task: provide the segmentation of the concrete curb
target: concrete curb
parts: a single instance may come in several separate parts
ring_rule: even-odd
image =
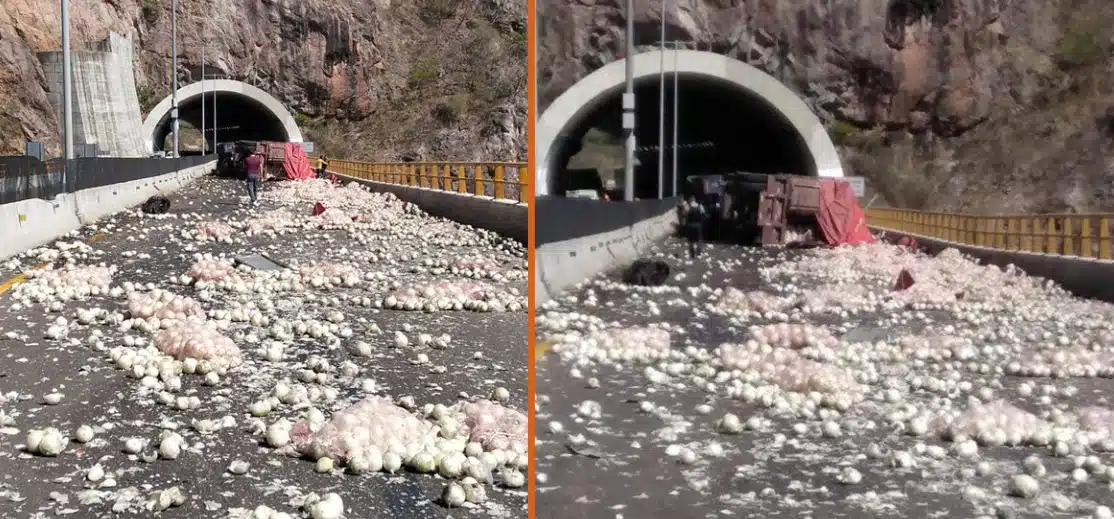
[[[1079,297],[1094,299],[1114,303],[1114,285],[1102,281],[1114,278],[1114,261],[1017,251],[1007,251],[991,248],[975,246],[881,228],[870,227],[875,232],[883,232],[885,241],[895,241],[905,236],[916,238],[921,249],[934,255],[947,248],[953,248],[980,261],[984,264],[1002,267],[1012,264],[1029,275],[1054,281],[1066,290]]]
[[[4,259],[50,242],[82,226],[141,204],[153,195],[173,193],[196,179],[213,171],[216,165],[214,161],[167,174],[140,180],[62,194],[51,200],[33,199],[0,205],[0,259]]]
[[[529,237],[529,204],[489,197],[450,192],[433,189],[377,182],[344,175],[330,171],[343,181],[355,181],[368,187],[377,192],[390,192],[402,200],[417,205],[430,215],[450,219],[463,224],[491,231],[526,244]]]
[[[535,304],[542,304],[598,274],[622,267],[634,261],[654,244],[673,233],[677,224],[677,213],[671,208],[663,214],[608,232],[546,244],[536,249],[534,278]]]

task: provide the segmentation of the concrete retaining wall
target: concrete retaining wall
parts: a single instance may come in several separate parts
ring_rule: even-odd
[[[460,223],[495,232],[526,244],[529,237],[529,208],[527,204],[506,200],[498,200],[491,197],[449,192],[431,189],[370,181],[331,172],[344,181],[355,181],[367,186],[377,192],[389,192],[395,194],[401,200],[415,204],[431,215],[453,220]]]
[[[33,199],[0,205],[0,259],[7,258],[32,248],[46,244],[84,225],[102,218],[141,204],[153,195],[172,193],[199,177],[212,172],[216,161],[172,173],[146,179],[62,194],[51,200]]]
[[[1062,256],[1040,253],[1009,251],[969,245],[933,238],[884,229],[871,228],[876,231],[885,231],[885,241],[895,241],[907,235],[915,238],[919,243],[921,249],[934,255],[947,248],[954,248],[965,254],[973,257],[986,264],[1002,267],[1012,264],[1029,275],[1054,281],[1067,290],[1077,296],[1110,302],[1114,302],[1114,285],[1102,281],[1114,278],[1114,261]]]
[[[76,50],[72,52],[74,146],[96,145],[100,153],[115,157],[146,157],[141,134],[142,119],[135,85],[133,65],[133,45],[131,40],[118,34],[110,33],[108,39],[95,45],[99,50]],[[37,54],[45,72],[48,96],[60,125],[63,117],[62,89],[63,83],[62,51],[50,51]]]
[[[632,263],[642,255],[656,242],[675,232],[677,221],[676,211],[671,208],[663,213],[608,232],[540,245],[535,252],[535,270],[534,274],[535,304],[542,304],[586,280],[601,273]]]

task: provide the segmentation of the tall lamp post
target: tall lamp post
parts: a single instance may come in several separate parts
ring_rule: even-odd
[[[206,56],[207,44],[205,30],[207,25],[203,20],[201,63],[201,126],[200,131],[202,139],[202,143],[203,147],[202,152],[203,155],[207,154],[208,150],[206,135],[206,92],[205,88],[206,76],[205,70],[206,64]]]
[[[662,0],[660,26],[659,67],[659,119],[658,164],[658,199],[664,198],[665,141],[665,102],[666,98],[665,87],[665,61],[666,39],[666,15],[668,4],[668,0]]]
[[[171,112],[173,136],[173,149],[175,158],[179,157],[179,123],[178,100],[178,73],[177,66],[178,62],[177,47],[176,16],[177,8],[177,0],[171,0],[172,49],[172,107]]]
[[[623,113],[622,125],[625,136],[625,159],[624,200],[629,201],[634,201],[634,166],[636,149],[635,120],[634,67],[633,61],[635,57],[634,20],[634,0],[626,0],[626,68],[626,88],[623,98]]]
[[[216,147],[218,143],[218,122],[217,99],[217,91],[215,85],[213,90],[214,100],[212,114],[212,122],[213,128],[212,133],[214,152],[216,152]],[[223,77],[219,74],[210,74],[207,78],[219,80]]]
[[[672,145],[673,143],[672,160],[672,169],[673,183],[672,196],[677,196],[679,180],[678,165],[679,109],[679,63],[678,42],[674,41],[673,46],[673,112],[672,117],[673,129]]]
[[[74,157],[73,117],[72,98],[72,72],[69,11],[69,0],[61,0],[62,49],[63,87],[62,97],[63,109],[63,129],[64,165],[62,175],[62,181],[63,189],[66,189],[69,163]]]

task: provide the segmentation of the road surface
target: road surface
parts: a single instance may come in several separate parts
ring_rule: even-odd
[[[145,506],[152,492],[178,487],[186,497],[184,505],[164,511],[162,516],[187,518],[246,517],[261,504],[298,518],[306,494],[340,494],[349,517],[419,518],[457,516],[438,502],[445,482],[440,477],[408,473],[347,476],[340,467],[329,473],[316,473],[314,463],[268,448],[253,425],[249,405],[266,398],[281,379],[295,386],[310,357],[322,357],[332,365],[330,381],[304,385],[337,391],[335,401],[313,403],[327,417],[369,394],[422,404],[451,404],[465,398],[488,397],[498,386],[509,390],[509,407],[526,408],[526,368],[525,255],[522,245],[404,208],[400,202],[382,203],[378,210],[396,215],[379,223],[366,206],[360,221],[371,227],[307,225],[315,200],[291,198],[293,193],[269,182],[259,207],[247,208],[242,182],[206,177],[172,195],[169,216],[122,213],[85,228],[64,241],[79,244],[69,249],[75,265],[115,265],[112,285],[146,284],[196,299],[240,346],[246,363],[207,387],[200,375],[183,375],[179,396],[197,395],[201,406],[183,411],[159,403],[157,394],[114,365],[109,350],[154,335],[111,325],[73,323],[80,310],[97,307],[128,316],[127,296],[95,295],[56,306],[23,302],[35,280],[0,285],[0,409],[7,418],[0,439],[0,497],[5,517],[109,517],[116,511],[148,517]],[[200,253],[228,258],[261,252],[283,262],[351,264],[362,279],[353,287],[321,287],[275,293],[240,292],[179,284]],[[375,308],[396,288],[392,283],[415,284],[473,282],[460,275],[423,267],[426,259],[452,260],[473,255],[486,257],[506,279],[484,281],[521,306],[500,312],[456,311],[423,312]],[[267,325],[220,318],[211,312],[255,305],[272,321],[316,320],[326,323],[332,311],[342,312],[338,326],[352,331],[289,339],[281,360],[265,358]],[[72,442],[55,458],[22,451],[29,429],[53,426],[71,437],[82,424],[95,428],[96,438],[88,444]],[[234,229],[231,242],[199,241],[181,234],[196,231],[201,220],[233,225],[265,221],[283,210],[296,225],[277,234]],[[467,514],[483,517],[523,517],[526,507],[525,491],[489,486],[485,503],[466,507]],[[176,430],[190,446],[176,460],[150,459],[164,429]],[[5,279],[43,264],[53,253],[5,261]],[[261,421],[268,425],[280,417],[300,422],[306,409],[280,405]],[[192,422],[227,418],[229,427],[199,432]],[[128,437],[152,441],[139,455],[123,452]],[[418,344],[422,335],[451,337],[447,349]],[[64,338],[48,338],[51,324],[61,317],[69,321]],[[87,482],[86,473],[98,462],[107,475],[95,483]],[[227,470],[234,461],[248,462],[249,471],[235,476]],[[45,404],[44,396],[55,391],[64,395],[56,405]],[[347,361],[360,371],[348,377],[339,369]],[[396,332],[409,337],[407,346],[397,347]],[[90,346],[97,333],[107,352]],[[371,351],[359,352],[352,345],[366,341]]]
[[[1108,517],[1114,501],[1110,432],[1111,380],[1068,373],[1052,378],[1036,370],[1025,378],[1009,374],[1011,362],[1033,367],[1025,356],[1044,345],[1046,354],[1092,343],[1091,367],[1100,372],[1111,367],[1110,305],[1091,303],[1033,288],[1001,288],[1019,279],[967,268],[966,274],[929,279],[935,260],[919,259],[913,275],[925,286],[943,287],[948,298],[967,287],[966,298],[958,303],[884,306],[899,268],[886,268],[886,262],[902,256],[859,256],[857,261],[816,261],[830,252],[766,250],[717,245],[695,262],[683,257],[684,244],[671,240],[649,255],[671,264],[674,274],[665,286],[651,289],[620,284],[617,275],[604,276],[538,312],[538,334],[548,351],[537,361],[537,507],[539,519],[646,519],[736,517],[894,518],[903,517]],[[841,341],[826,351],[815,343],[798,351],[828,369],[843,370],[862,384],[864,398],[842,412],[832,398],[802,414],[789,384],[815,381],[802,367],[794,380],[773,378],[772,364],[726,369],[715,352],[720,345],[756,339],[748,327],[783,322],[820,325]],[[727,287],[801,296],[818,312],[782,308],[764,316],[716,311],[721,296],[713,291]],[[916,418],[934,411],[969,412],[968,417],[985,423],[974,443],[944,442],[935,421]],[[670,352],[664,359],[620,352],[647,351],[649,338],[607,341],[596,330],[638,328],[668,329]],[[1028,436],[1036,429],[1023,421],[1048,419],[1043,431],[1060,434],[1048,445],[1048,437],[1011,448],[993,434]],[[1033,498],[1012,497],[1010,482],[1025,471],[1028,462],[1040,489]],[[919,340],[943,336],[967,338],[945,356],[914,355],[931,349]],[[1018,408],[1010,424],[993,423],[998,398]],[[717,423],[731,412],[745,429],[729,435]],[[867,280],[859,274],[871,270],[883,273]],[[1025,294],[1011,300],[988,293]],[[1085,442],[1074,439],[1081,429],[1091,436]],[[1091,422],[1079,421],[1090,405]]]

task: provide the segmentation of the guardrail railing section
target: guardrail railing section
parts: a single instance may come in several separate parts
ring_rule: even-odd
[[[377,163],[338,160],[331,160],[329,168],[342,174],[371,181],[491,197],[497,199],[525,202],[529,200],[529,177],[526,164],[515,162],[489,162],[475,163],[441,162]]]
[[[870,226],[971,245],[1013,251],[1022,251],[1108,260],[1113,259],[1111,241],[1113,214],[1065,214],[984,216],[880,208],[866,210]]]

